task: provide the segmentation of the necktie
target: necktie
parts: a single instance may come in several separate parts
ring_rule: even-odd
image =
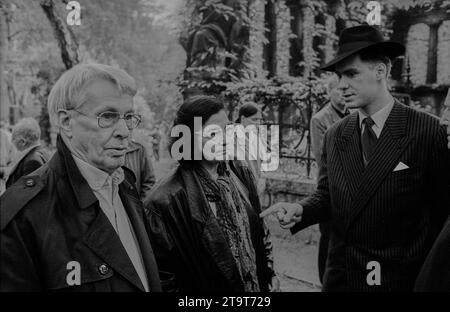
[[[363,121],[364,126],[365,124],[364,130],[362,136],[362,149],[364,158],[366,163],[370,161],[370,158],[373,152],[374,147],[377,141],[377,138],[375,133],[372,128],[372,127],[375,123],[374,122],[370,117],[366,117]]]

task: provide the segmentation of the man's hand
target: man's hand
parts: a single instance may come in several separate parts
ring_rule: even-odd
[[[295,223],[299,222],[301,219],[303,211],[303,207],[298,204],[293,204],[284,202],[280,202],[271,206],[265,210],[260,214],[260,217],[263,218],[269,215],[273,215],[277,216],[281,228],[288,229],[295,225]]]

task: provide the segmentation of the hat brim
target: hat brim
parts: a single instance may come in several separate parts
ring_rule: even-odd
[[[335,72],[335,65],[353,55],[364,50],[371,48],[377,48],[381,49],[384,54],[392,60],[393,59],[405,53],[405,46],[399,43],[390,41],[384,41],[386,42],[372,43],[364,44],[359,47],[341,54],[331,61],[323,65],[320,69],[324,71],[328,71]]]

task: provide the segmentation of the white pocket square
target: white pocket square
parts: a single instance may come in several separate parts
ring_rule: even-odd
[[[407,169],[410,167],[408,166],[402,162],[399,162],[398,164],[393,171],[393,172]]]

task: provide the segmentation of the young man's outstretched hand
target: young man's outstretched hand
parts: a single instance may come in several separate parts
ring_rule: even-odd
[[[271,206],[265,210],[260,214],[260,217],[263,218],[269,215],[275,215],[278,219],[281,228],[285,229],[289,229],[301,220],[302,215],[303,211],[303,207],[299,204],[295,204],[284,202],[280,202]]]

